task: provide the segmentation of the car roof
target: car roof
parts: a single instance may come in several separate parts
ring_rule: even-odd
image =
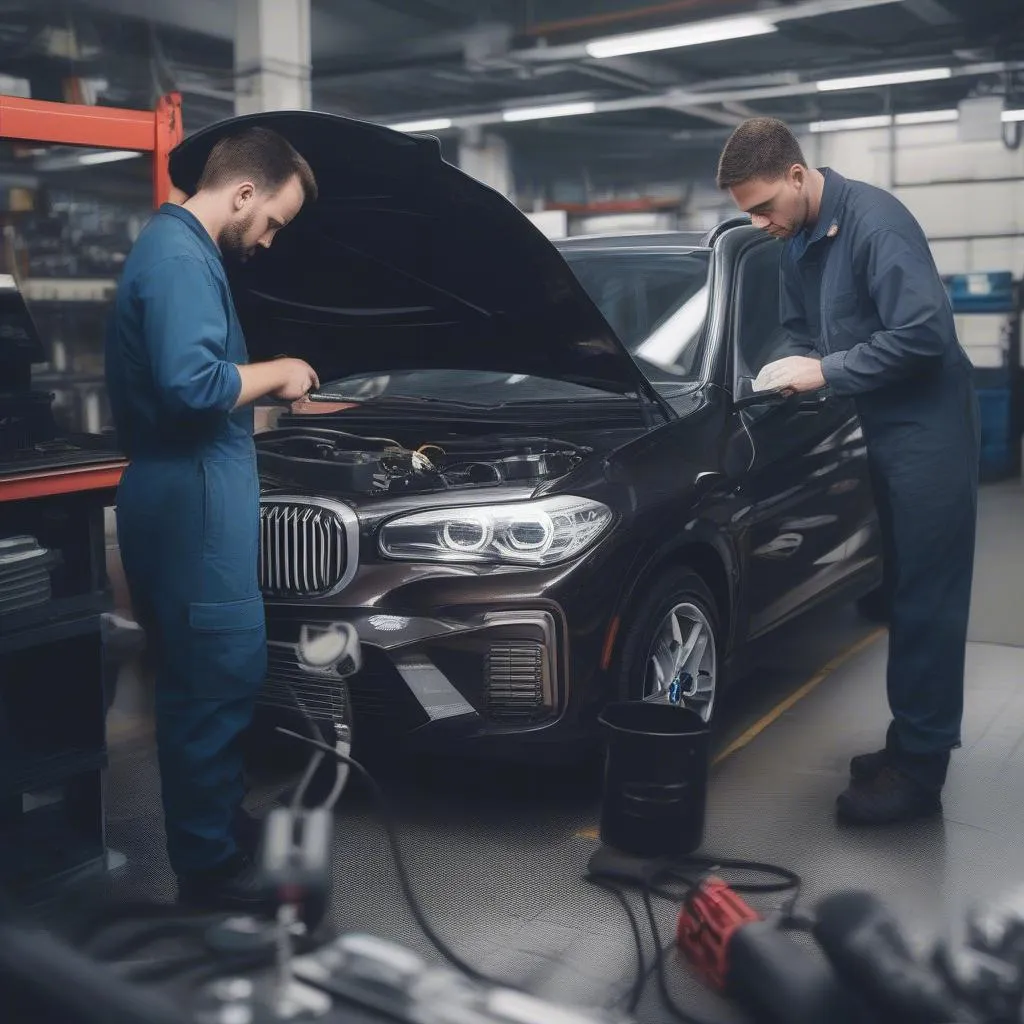
[[[763,236],[752,226],[749,215],[741,215],[723,220],[706,232],[688,231],[643,232],[600,235],[576,236],[555,241],[556,247],[562,252],[618,249],[623,250],[698,251],[708,251],[718,243],[724,236],[737,230],[742,231],[744,236]]]
[[[588,249],[658,249],[689,250],[707,248],[704,234],[696,231],[674,231],[672,232],[641,232],[628,234],[590,235],[576,236],[554,240],[554,244],[559,250],[566,251]]]

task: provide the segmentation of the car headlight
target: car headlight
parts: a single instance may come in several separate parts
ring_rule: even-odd
[[[449,508],[402,516],[385,524],[381,530],[379,544],[382,555],[395,559],[440,561],[452,563],[507,563],[537,566],[545,566],[572,558],[591,546],[609,527],[613,518],[611,510],[602,504],[585,498],[563,496],[517,503]]]

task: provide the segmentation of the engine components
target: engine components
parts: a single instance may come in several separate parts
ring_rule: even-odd
[[[566,475],[590,452],[564,441],[543,438],[487,437],[477,439],[458,437],[411,448],[389,438],[365,437],[330,428],[285,428],[258,434],[257,449],[261,472],[266,479],[285,485],[328,490],[342,495],[392,495],[515,483],[530,483]]]

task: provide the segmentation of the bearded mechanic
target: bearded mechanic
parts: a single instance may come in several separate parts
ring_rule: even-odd
[[[737,127],[721,153],[717,181],[755,226],[786,242],[781,257],[781,317],[785,341],[755,381],[755,388],[791,394],[824,390],[854,399],[864,435],[884,548],[885,594],[890,624],[887,690],[892,718],[883,750],[853,758],[850,785],[838,798],[839,818],[851,824],[887,824],[939,812],[951,751],[960,745],[966,644],[975,543],[980,435],[971,364],[958,340],[949,300],[920,225],[894,196],[869,184],[846,179],[831,168],[809,168],[797,140],[785,124],[770,118],[752,118]]]
[[[240,810],[244,791],[241,737],[252,719],[255,697],[265,675],[267,654],[263,604],[257,580],[259,488],[253,439],[253,402],[267,395],[294,402],[319,385],[315,372],[305,361],[284,358],[251,366],[225,274],[225,261],[245,260],[272,241],[318,193],[311,167],[282,136],[265,129],[251,128],[220,140],[210,152],[195,193],[180,205],[164,204],[142,231],[126,261],[107,334],[106,377],[118,441],[130,461],[117,492],[117,537],[133,605],[156,664],[155,720],[168,853],[182,902],[213,908],[240,909],[260,903],[258,879],[251,857],[252,823]]]

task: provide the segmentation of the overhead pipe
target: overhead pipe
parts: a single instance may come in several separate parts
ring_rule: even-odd
[[[315,61],[312,71],[313,78],[323,81],[361,77],[384,72],[447,66],[465,59],[464,46],[452,32],[429,40],[409,43],[410,52],[402,55],[324,60]],[[776,24],[790,20],[810,18],[905,2],[905,0],[805,0],[783,7],[758,7],[745,13]],[[586,41],[576,44],[557,46],[540,45],[518,50],[513,50],[477,61],[479,67],[515,69],[527,66],[561,61],[572,63],[593,60],[586,51]],[[732,12],[724,18],[743,16]],[[716,15],[712,20],[723,20]]]
[[[708,83],[706,87],[675,88],[659,92],[617,99],[587,101],[588,113],[610,113],[661,108],[681,110],[733,103],[819,94],[815,81],[798,81],[795,72],[768,76],[769,81],[783,81],[779,84],[754,85],[738,88],[721,88],[722,81]],[[975,77],[1024,70],[1024,61],[980,62],[952,68],[951,77]],[[456,128],[499,124],[505,122],[504,109],[484,112],[442,115]],[[529,108],[581,103],[585,99],[579,93],[530,97]],[[388,118],[392,124],[424,120],[439,116],[437,111],[421,112]]]
[[[776,24],[791,21],[902,3],[905,0],[805,0],[785,7],[760,7],[743,13],[714,18],[713,21],[727,21],[733,18],[755,16],[764,21]],[[509,52],[494,60],[496,66],[591,59],[586,46],[594,40],[584,42],[555,46],[544,45]],[[699,24],[701,20],[694,20],[692,24]]]

